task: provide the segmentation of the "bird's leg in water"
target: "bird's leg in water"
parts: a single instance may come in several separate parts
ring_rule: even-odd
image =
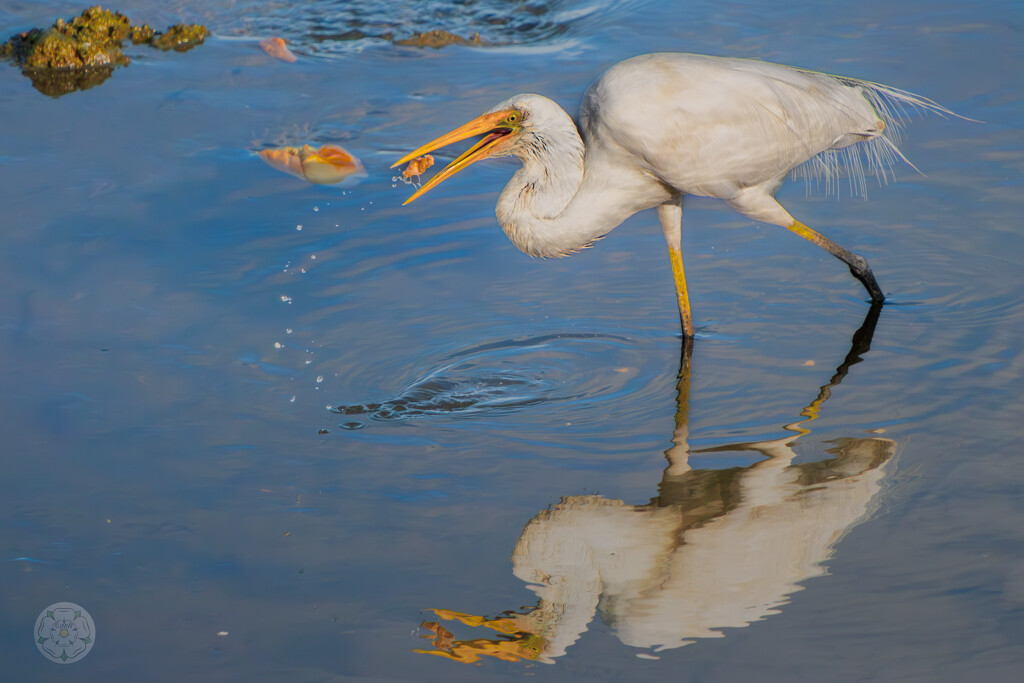
[[[688,439],[689,433],[688,428],[691,364],[693,348],[693,338],[684,336],[682,342],[680,365],[677,381],[677,388],[675,426],[672,438],[672,447],[665,451],[665,456],[669,464],[665,471],[666,476],[679,476],[688,472],[692,469],[688,461],[690,450]]]
[[[694,330],[688,297],[682,258],[681,247],[682,215],[681,198],[677,198],[674,203],[662,204],[657,207],[658,216],[667,242],[677,296],[677,300],[682,330],[685,338],[693,338]]]
[[[873,302],[884,302],[884,295],[877,283],[873,274],[865,259],[861,256],[850,251],[800,222],[795,220],[787,228],[798,235],[824,249],[843,262],[848,266],[851,272],[865,287],[870,295]]]

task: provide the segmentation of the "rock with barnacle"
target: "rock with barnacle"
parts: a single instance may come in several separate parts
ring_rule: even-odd
[[[130,60],[122,51],[123,43],[128,40],[135,44],[148,44],[159,49],[187,50],[201,43],[206,35],[206,29],[198,25],[177,25],[160,34],[147,25],[133,26],[128,17],[121,13],[97,6],[84,10],[81,15],[68,21],[58,18],[49,29],[36,28],[14,35],[0,46],[0,58],[8,59],[22,69],[23,74],[31,79],[34,87],[45,94],[56,97],[78,90],[84,90],[99,84],[111,76],[115,67],[128,65]]]

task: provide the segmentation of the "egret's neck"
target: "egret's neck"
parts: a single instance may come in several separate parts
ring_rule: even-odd
[[[548,257],[565,256],[586,247],[607,233],[636,211],[656,205],[649,200],[649,187],[637,193],[637,179],[627,170],[610,176],[614,166],[587,149],[570,117],[564,114],[564,120],[523,142],[513,153],[522,160],[523,166],[506,186],[500,196],[496,209],[498,221],[509,238],[520,249],[531,256]]]

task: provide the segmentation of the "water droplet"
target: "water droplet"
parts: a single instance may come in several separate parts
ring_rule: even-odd
[[[318,383],[322,383],[324,379],[323,376],[317,376],[316,381]]]
[[[286,333],[288,334],[292,334],[293,332],[294,331],[290,328],[286,328]]]
[[[304,228],[303,227],[301,224],[299,224],[297,225],[296,226],[296,230],[300,231]]]
[[[318,212],[319,211],[319,207],[318,206],[314,206],[313,209],[314,212]]]
[[[289,402],[294,403],[296,400],[296,396],[294,395],[292,395],[289,400]]]
[[[279,342],[275,342],[273,346],[277,349],[279,349],[283,348],[284,345]]]
[[[281,298],[281,301],[288,304],[292,303],[292,298],[288,296],[284,295],[281,295],[280,300]]]

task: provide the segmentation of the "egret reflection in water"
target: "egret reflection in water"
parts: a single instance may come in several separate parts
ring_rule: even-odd
[[[537,605],[525,613],[507,611],[495,619],[434,608],[437,618],[495,630],[496,636],[460,641],[439,621],[424,622],[435,649],[418,651],[473,663],[486,655],[509,661],[532,660],[552,663],[583,635],[597,612],[624,644],[657,652],[724,635],[722,629],[744,627],[780,611],[805,580],[828,573],[825,564],[843,536],[877,507],[879,494],[897,444],[886,438],[846,438],[835,441],[822,461],[796,463],[793,447],[849,370],[868,350],[881,306],[875,305],[853,338],[851,350],[828,382],[801,412],[802,420],[783,426],[790,434],[775,440],[742,443],[691,451],[687,442],[691,344],[685,340],[678,388],[676,428],[657,496],[643,506],[595,495],[569,496],[535,516],[525,527],[512,552],[513,571],[538,597]],[[765,458],[747,467],[723,469],[692,469],[689,454],[737,450],[760,452]]]

